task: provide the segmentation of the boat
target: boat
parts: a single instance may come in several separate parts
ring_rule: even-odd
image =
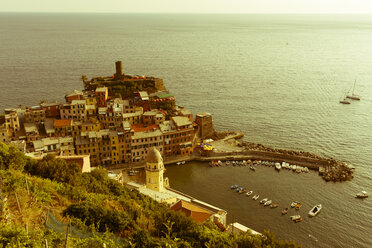
[[[286,208],[282,210],[282,215],[284,215],[288,213],[288,208]]]
[[[356,194],[356,197],[359,198],[367,198],[368,197],[368,193],[365,191],[361,191],[361,192]]]
[[[297,218],[293,220],[295,223],[301,222],[303,220],[301,216],[300,218]]]
[[[265,206],[269,206],[272,202],[272,200],[269,200],[265,202],[264,205]]]
[[[301,208],[301,204],[302,203],[298,202],[295,207],[296,210],[299,210]]]
[[[355,94],[354,93],[356,82],[356,81],[355,79],[353,89],[351,93],[352,94],[348,93],[346,96],[346,98],[353,100],[360,100],[360,96],[359,96]]]
[[[180,165],[181,165],[181,162],[178,162],[175,164]]]
[[[238,192],[241,194],[247,192],[247,188],[245,188],[241,190]]]
[[[341,98],[339,101],[339,103],[344,104],[351,104],[350,100],[348,99],[346,98],[348,97],[343,97],[345,98]]]
[[[250,169],[254,171],[257,170],[252,166],[250,166]]]
[[[278,203],[274,203],[270,205],[270,208],[276,208],[280,205]]]
[[[297,203],[298,202],[294,201],[291,203],[291,206],[292,208],[296,207]]]
[[[302,171],[302,167],[301,166],[297,166],[296,171],[297,173],[301,173]]]
[[[268,198],[265,198],[261,200],[260,203],[261,204],[263,204],[267,202],[268,200]]]
[[[238,187],[236,190],[236,192],[239,192],[245,188],[241,187]]]
[[[234,184],[236,185],[232,185],[231,188],[231,189],[235,189],[239,187],[238,184]]]
[[[253,192],[254,191],[249,191],[245,194],[248,196],[250,196]]]
[[[301,216],[299,215],[293,215],[295,216],[290,216],[291,220],[293,220],[301,218]]]
[[[259,195],[257,194],[252,197],[253,200],[257,200],[259,197]]]
[[[275,163],[275,169],[279,171],[280,171],[282,166],[281,167],[280,163]]]
[[[319,213],[322,208],[322,206],[323,205],[319,204],[315,206],[309,211],[309,216],[315,217],[313,216],[315,216]]]

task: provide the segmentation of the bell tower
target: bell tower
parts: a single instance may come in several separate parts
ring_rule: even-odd
[[[163,176],[164,170],[164,166],[162,157],[159,151],[154,147],[149,152],[147,158],[146,169],[145,167],[146,175],[146,188],[152,189],[152,190],[160,192],[164,191],[164,180]]]

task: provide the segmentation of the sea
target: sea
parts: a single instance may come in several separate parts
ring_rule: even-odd
[[[122,60],[125,74],[153,76],[163,78],[166,86],[176,98],[179,105],[190,109],[193,113],[208,112],[212,114],[216,130],[236,130],[245,132],[244,140],[278,148],[308,151],[326,157],[331,157],[355,166],[354,180],[342,183],[326,182],[315,172],[300,174],[284,171],[277,172],[272,168],[260,166],[254,172],[245,167],[229,167],[209,168],[208,164],[192,162],[180,166],[169,165],[166,173],[173,188],[228,211],[228,222],[238,222],[260,232],[271,230],[278,238],[294,240],[305,247],[372,247],[372,198],[356,199],[355,194],[363,190],[372,193],[372,15],[333,15],[157,14],[0,13],[0,108],[37,105],[41,100],[64,101],[64,95],[74,89],[82,89],[81,77],[111,76],[115,73],[115,61]],[[276,209],[264,207],[249,197],[235,193],[229,187],[234,184],[239,184],[280,204]],[[338,102],[352,88],[362,99],[345,105]],[[303,206],[297,211],[291,208],[287,215],[281,217],[281,211],[293,201],[300,201]],[[319,202],[324,207],[316,217],[309,218],[307,212]],[[304,218],[301,223],[293,223],[288,217],[298,213]]]

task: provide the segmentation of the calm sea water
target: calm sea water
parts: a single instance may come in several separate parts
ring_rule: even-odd
[[[372,193],[372,175],[370,166],[372,159],[372,16],[308,15],[159,15],[88,14],[1,14],[0,15],[0,108],[39,104],[39,100],[62,100],[68,90],[83,88],[79,78],[84,74],[90,77],[114,74],[114,61],[123,60],[125,74],[150,75],[163,78],[167,87],[176,97],[179,104],[185,106],[194,112],[205,111],[213,113],[215,126],[219,130],[241,130],[246,133],[246,140],[280,148],[300,149],[326,156],[331,156],[354,165],[356,169],[354,181],[342,183],[326,183],[315,173],[300,175],[284,171],[277,173],[271,168],[258,168],[255,173],[245,168],[210,168],[203,164],[192,163],[179,167],[170,165],[167,171],[172,187],[228,210],[229,221],[238,221],[259,231],[270,229],[282,238],[293,239],[307,247],[372,247],[372,203],[371,199],[359,200],[354,198],[355,193],[364,189]],[[281,206],[277,209],[266,209],[247,197],[230,192],[229,186],[236,183],[245,185],[261,195],[277,200]],[[281,210],[293,200],[303,201],[303,206],[299,213],[305,216],[303,223],[293,224],[287,216],[280,217]],[[344,106],[337,102],[352,86],[357,79],[356,92],[363,97],[360,101]],[[312,206],[319,203],[323,204],[323,210],[317,217],[309,219],[306,214]],[[309,233],[318,239],[309,238]]]

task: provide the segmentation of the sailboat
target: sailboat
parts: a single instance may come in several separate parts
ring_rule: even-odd
[[[350,100],[347,98],[347,96],[344,97],[339,100],[339,103],[344,104],[351,104]]]
[[[351,93],[350,95],[349,92],[346,96],[346,98],[348,98],[354,100],[360,100],[360,96],[359,96],[355,94],[354,93],[356,82],[356,80],[355,80],[352,92]]]

